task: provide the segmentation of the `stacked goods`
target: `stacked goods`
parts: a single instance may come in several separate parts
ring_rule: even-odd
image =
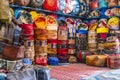
[[[39,65],[47,65],[47,32],[46,28],[47,24],[47,20],[45,16],[42,14],[40,15],[38,15],[35,20],[35,26],[36,24],[35,31],[35,63]]]
[[[32,24],[20,24],[20,26],[22,29],[21,39],[22,43],[25,47],[26,48],[25,53],[25,57],[28,58],[30,58],[33,62],[35,53],[34,50],[34,25]]]
[[[120,54],[110,54],[109,56],[108,54],[107,63],[107,67],[112,68],[120,68]]]
[[[59,24],[58,29],[58,42],[57,40],[58,44],[58,54],[59,62],[63,63],[68,62],[68,47],[67,49],[68,43],[68,30],[67,23],[63,20],[61,20],[57,23]]]
[[[47,35],[48,49],[48,53],[47,51],[48,55],[57,55],[57,31],[58,27],[57,22],[54,16],[50,15],[48,16],[47,17],[47,23],[48,21],[47,28]]]
[[[105,67],[107,63],[107,55],[88,55],[86,58],[86,64],[92,66],[101,67]]]
[[[119,18],[117,17],[113,17],[108,20],[108,24],[110,29],[108,37],[107,36],[106,41],[105,48],[107,53],[112,54],[119,54],[120,53],[119,49],[120,51],[120,41],[119,34],[120,36],[119,25]]]
[[[48,62],[50,62],[48,63],[49,65],[58,65],[58,58],[57,58],[57,30],[58,30],[58,25],[57,25],[57,22],[56,19],[54,15],[49,15],[47,16],[47,44],[49,45],[47,46],[47,53],[48,53]],[[56,61],[54,62],[54,61]],[[55,63],[55,62],[57,62]]]
[[[98,46],[98,50],[99,54],[105,54],[106,50],[105,52],[105,46],[104,46],[106,42],[107,35],[109,31],[109,29],[107,23],[107,19],[100,19],[99,22],[97,29],[97,34]]]
[[[88,25],[86,23],[80,22],[76,27],[76,47],[77,55],[80,55],[78,54],[82,51],[86,51],[87,49],[87,33]],[[79,56],[78,57],[78,59],[80,59]]]
[[[96,21],[94,24],[93,22],[90,26],[88,33],[88,50],[92,53],[96,54],[97,52],[97,37],[96,30],[98,23]]]
[[[76,49],[75,48],[75,31],[76,33],[75,28],[74,24],[75,24],[73,20],[69,18],[66,19],[66,20],[68,27],[68,51],[69,59],[68,60],[70,63],[77,62],[77,60],[75,56]]]

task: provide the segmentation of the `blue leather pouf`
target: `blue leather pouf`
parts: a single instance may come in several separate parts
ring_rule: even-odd
[[[56,57],[49,57],[48,60],[48,64],[50,65],[57,66],[59,62],[58,58]]]

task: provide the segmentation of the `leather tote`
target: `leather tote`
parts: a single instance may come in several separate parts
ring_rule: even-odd
[[[24,46],[17,46],[8,44],[1,42],[0,43],[0,52],[2,55],[4,59],[12,60],[16,60],[24,58],[24,53],[25,49]]]

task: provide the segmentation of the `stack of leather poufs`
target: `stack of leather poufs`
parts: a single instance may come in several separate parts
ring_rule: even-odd
[[[35,31],[35,64],[39,65],[43,65],[46,66],[47,64],[47,29],[46,31],[47,22],[46,17],[43,15],[39,15],[35,21],[35,26],[36,24]]]
[[[74,27],[75,24],[73,20],[74,19],[68,18],[66,20],[68,27],[68,50],[69,60],[68,58],[69,63],[73,63],[78,61],[77,60],[75,56],[76,51],[75,46],[75,34],[76,30],[75,29],[75,25]]]
[[[108,35],[108,37],[106,39],[105,49],[106,49],[108,53],[113,54],[119,54],[120,52],[120,32],[119,27],[120,29],[119,24],[120,22],[119,21],[120,19],[117,17],[113,17],[108,20],[108,24],[110,29]]]
[[[68,47],[67,49],[68,43],[68,30],[67,23],[63,20],[61,20],[57,23],[59,24],[58,29],[58,55],[59,61],[60,63],[64,63],[68,62]]]
[[[48,46],[47,46],[48,60],[48,64],[51,65],[58,65],[57,51],[57,34],[58,26],[55,16],[51,15],[48,15],[47,18],[47,24],[48,22],[47,27],[47,42]]]
[[[79,60],[82,60],[80,59],[80,56],[79,56],[81,52],[84,53],[85,52],[86,53],[86,50],[87,50],[87,29],[88,29],[88,25],[82,22],[79,23],[76,27],[76,53],[77,53],[77,57]],[[85,55],[85,54],[84,54]],[[82,57],[83,57],[83,56]],[[83,58],[82,59],[83,59]]]
[[[32,24],[20,24],[20,26],[22,29],[22,33],[21,38],[22,42],[26,49],[25,50],[25,57],[28,58],[30,58],[33,62],[35,53],[34,48],[34,25]]]
[[[96,21],[94,24],[93,22],[90,26],[88,33],[88,49],[91,53],[96,54],[97,52],[97,37],[96,30],[98,23]]]
[[[106,39],[108,35],[109,29],[107,24],[107,20],[105,19],[100,19],[99,22],[97,29],[97,32],[96,30],[97,34],[98,46],[98,50],[99,54],[105,54],[106,53],[105,46],[104,46],[106,42]]]

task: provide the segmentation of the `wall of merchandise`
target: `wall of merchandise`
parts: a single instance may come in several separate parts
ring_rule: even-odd
[[[8,27],[8,25],[2,21],[1,24],[1,29],[0,33],[2,30],[6,30],[9,33],[3,32],[4,33],[0,35],[0,37],[4,37],[4,41],[8,40],[7,41],[7,43],[16,46],[20,46],[25,47],[24,54],[20,53],[24,56],[22,56],[18,58],[16,56],[10,57],[12,56],[6,56],[7,54],[3,55],[5,56],[4,58],[9,60],[13,59],[14,60],[24,58],[30,58],[33,62],[35,64],[42,65],[46,66],[47,64],[54,65],[58,65],[58,62],[63,63],[75,63],[77,62],[86,63],[86,56],[96,54],[94,55],[109,54],[119,54],[120,52],[120,38],[119,40],[120,34],[120,18],[119,20],[120,12],[120,1],[114,0],[90,0],[92,1],[86,0],[45,0],[41,0],[37,3],[36,1],[32,0],[30,1],[32,2],[27,1],[23,4],[17,0],[13,0],[16,2],[11,2],[10,5],[11,9],[7,9],[12,13],[11,16],[15,15],[14,16],[14,23],[12,23],[9,17],[8,21],[10,22],[12,26]],[[6,34],[11,34],[7,36],[2,36]],[[7,28],[4,28],[5,25]],[[14,38],[11,36],[14,35]]]

